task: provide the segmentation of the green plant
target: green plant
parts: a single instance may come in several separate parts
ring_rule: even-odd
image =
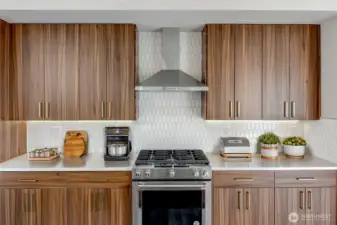
[[[263,144],[279,144],[281,142],[279,137],[275,134],[271,132],[267,132],[269,133],[266,133],[262,135],[258,138],[259,142]]]
[[[304,146],[306,145],[306,141],[303,138],[294,136],[293,137],[289,137],[283,140],[283,144],[285,145],[300,146]]]

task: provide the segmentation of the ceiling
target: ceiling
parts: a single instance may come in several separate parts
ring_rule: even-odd
[[[77,10],[60,10],[56,11],[38,10],[0,10],[0,18],[12,23],[132,23],[137,24],[139,30],[148,31],[156,30],[162,27],[179,27],[183,30],[198,30],[202,28],[204,24],[211,23],[248,23],[297,24],[306,23],[319,24],[328,19],[337,15],[337,11],[258,11],[246,10],[216,11],[212,10],[204,11],[178,10],[180,11],[160,10],[126,10],[114,10],[99,11]]]

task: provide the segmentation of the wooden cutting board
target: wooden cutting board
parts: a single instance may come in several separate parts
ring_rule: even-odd
[[[84,155],[87,153],[88,139],[88,135],[86,131],[68,131],[66,134],[64,144],[64,156],[79,157]]]

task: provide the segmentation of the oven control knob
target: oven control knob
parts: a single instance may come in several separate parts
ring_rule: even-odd
[[[146,171],[145,174],[146,177],[150,177],[151,174],[150,171]]]
[[[209,172],[208,171],[204,171],[203,173],[203,177],[208,177],[209,176]]]
[[[141,176],[141,172],[139,171],[138,171],[135,173],[136,177],[140,177]]]
[[[170,177],[174,177],[175,176],[175,172],[174,171],[170,171],[169,174]]]
[[[194,174],[195,177],[199,177],[199,175],[200,175],[198,171],[195,171]]]

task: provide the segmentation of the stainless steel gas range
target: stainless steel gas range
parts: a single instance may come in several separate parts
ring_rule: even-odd
[[[211,178],[212,174],[209,162],[202,150],[141,150],[136,161],[132,172],[133,186],[133,225],[206,225],[211,224]]]

